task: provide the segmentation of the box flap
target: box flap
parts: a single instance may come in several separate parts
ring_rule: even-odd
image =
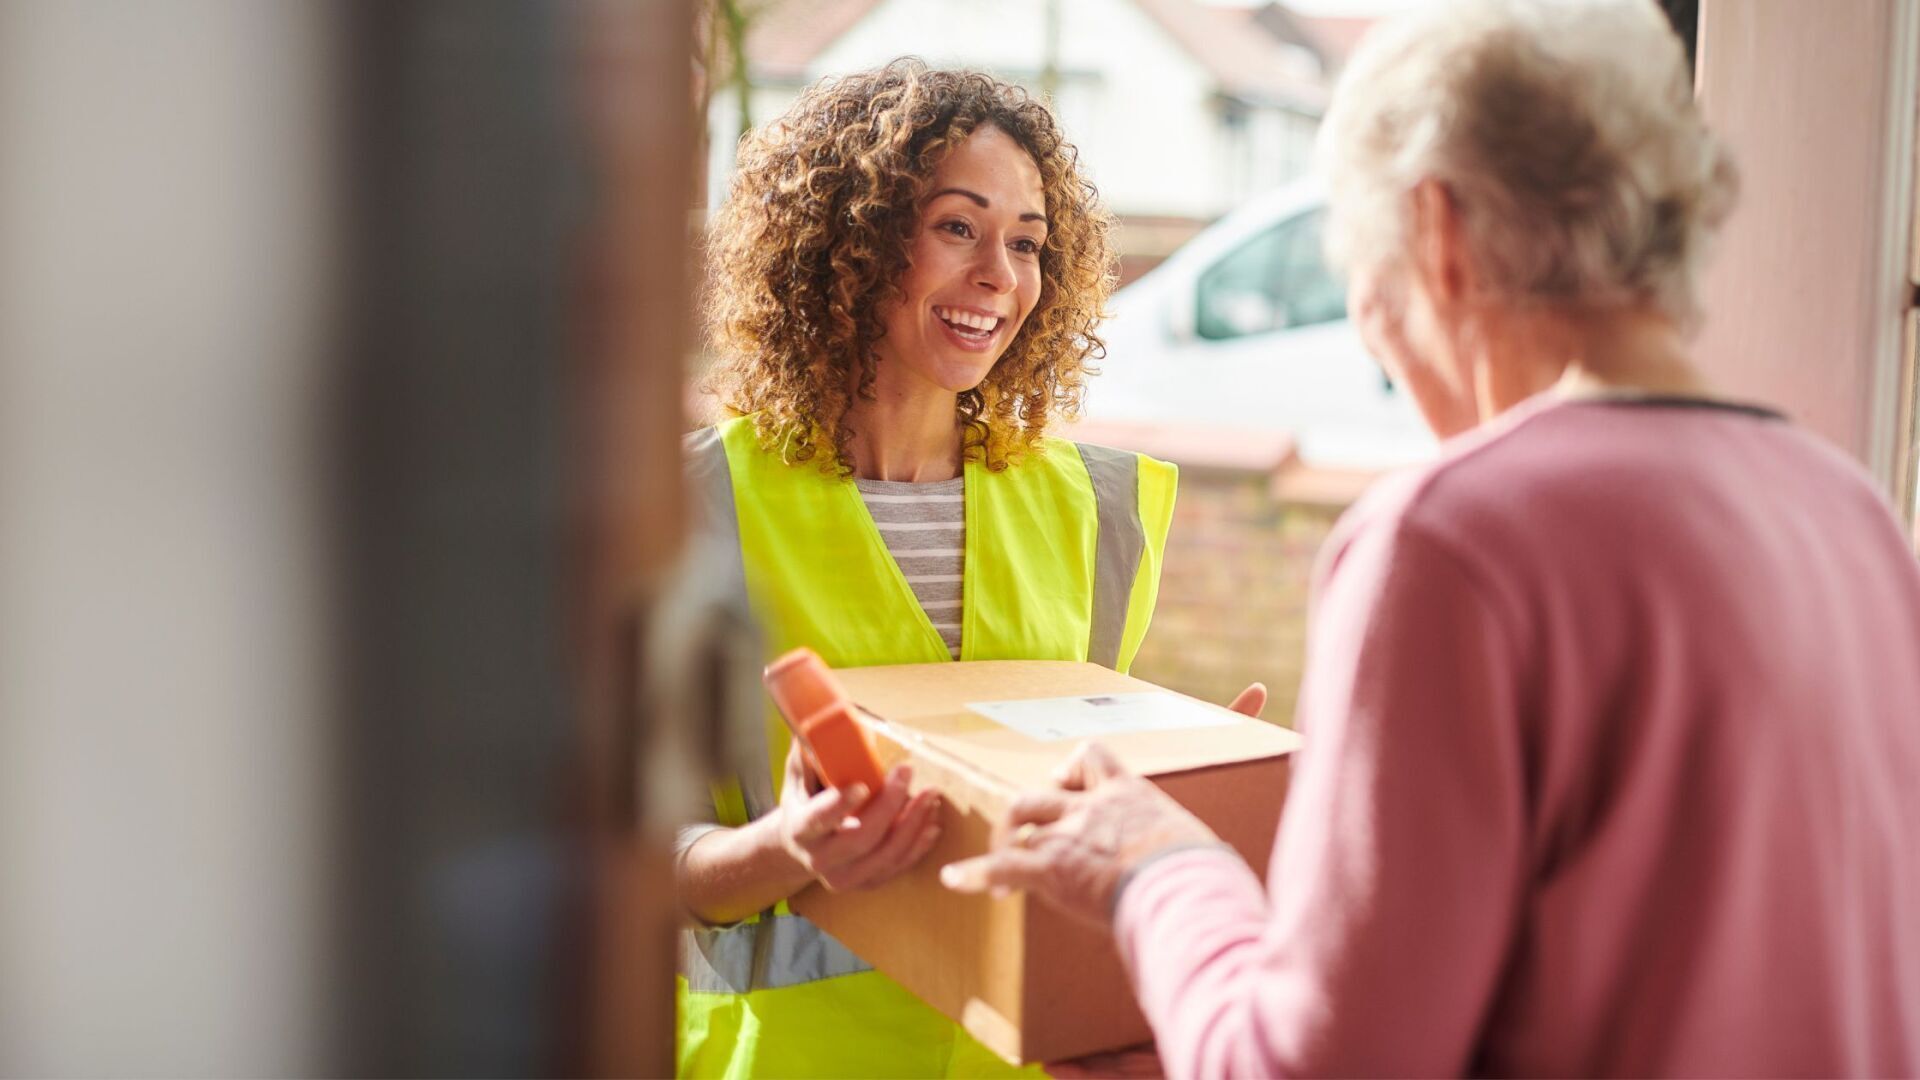
[[[841,669],[837,673],[853,700],[876,717],[1016,788],[1049,786],[1053,769],[1070,755],[1083,738],[1037,739],[968,708],[971,703],[1170,691],[1091,663],[1064,661],[978,661]],[[1223,707],[1179,695],[1227,721],[1219,726],[1127,731],[1098,737],[1133,771],[1152,776],[1283,755],[1299,748],[1300,736],[1278,725],[1241,716]]]

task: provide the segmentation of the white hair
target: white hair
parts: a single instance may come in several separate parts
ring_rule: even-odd
[[[1739,182],[1732,159],[1707,130],[1694,103],[1682,46],[1652,0],[1470,0],[1416,12],[1379,27],[1361,45],[1344,74],[1321,132],[1318,153],[1331,200],[1327,242],[1332,260],[1351,269],[1399,266],[1407,247],[1411,189],[1429,177],[1444,184],[1462,213],[1468,247],[1485,279],[1502,301],[1600,308],[1648,302],[1689,328],[1698,322],[1697,278],[1711,237],[1733,207]]]

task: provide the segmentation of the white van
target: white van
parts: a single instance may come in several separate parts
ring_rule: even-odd
[[[1390,384],[1347,320],[1344,283],[1330,274],[1322,258],[1320,229],[1325,203],[1317,185],[1309,181],[1260,197],[1206,228],[1159,266],[1117,293],[1102,333],[1109,352],[1086,391],[1089,420],[1288,432],[1305,463],[1329,468],[1373,470],[1401,465],[1429,456],[1435,443],[1406,394]]]

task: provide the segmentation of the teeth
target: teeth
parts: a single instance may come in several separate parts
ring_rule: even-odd
[[[1002,320],[998,317],[982,315],[957,309],[937,307],[933,309],[937,316],[956,327],[986,332],[996,329]]]

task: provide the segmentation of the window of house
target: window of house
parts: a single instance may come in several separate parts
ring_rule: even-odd
[[[1326,268],[1321,250],[1322,211],[1314,210],[1288,219],[1254,237],[1201,273],[1197,286],[1196,331],[1203,339],[1224,340],[1339,320],[1346,316],[1345,285]]]

